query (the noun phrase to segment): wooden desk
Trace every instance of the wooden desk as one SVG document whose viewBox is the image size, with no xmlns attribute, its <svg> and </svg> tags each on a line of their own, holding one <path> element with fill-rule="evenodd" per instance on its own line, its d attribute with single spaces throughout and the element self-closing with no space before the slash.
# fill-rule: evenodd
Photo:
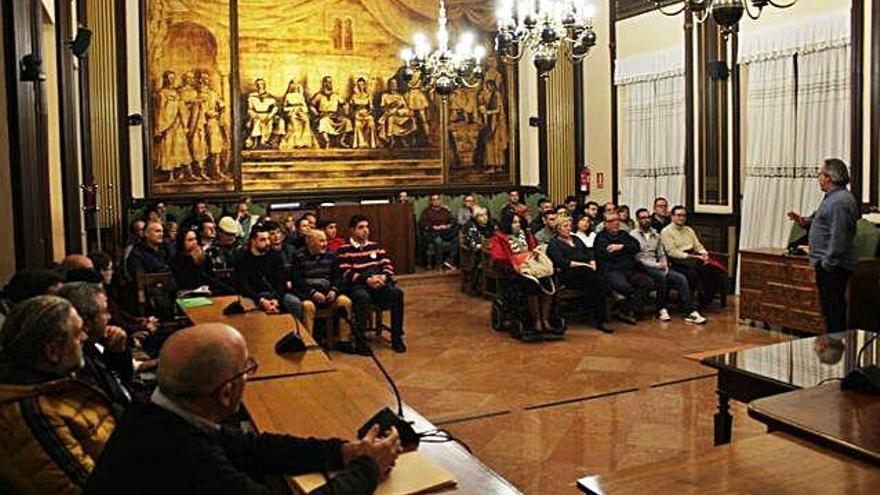
<svg viewBox="0 0 880 495">
<path fill-rule="evenodd" d="M 363 214 L 369 218 L 371 234 L 370 238 L 377 241 L 384 246 L 398 274 L 409 274 L 415 272 L 415 239 L 416 234 L 413 207 L 411 203 L 392 203 L 377 205 L 338 205 L 330 207 L 320 207 L 318 211 L 318 218 L 333 218 L 337 223 L 338 235 L 346 240 L 350 237 L 348 225 L 350 218 L 356 214 Z"/>
<path fill-rule="evenodd" d="M 796 439 L 780 434 L 769 434 L 656 463 L 620 470 L 606 475 L 590 476 L 578 480 L 578 487 L 585 493 L 597 495 L 631 494 L 636 493 L 655 494 L 791 494 L 864 495 L 880 493 L 880 470 L 868 464 L 813 446 L 801 443 Z"/>
<path fill-rule="evenodd" d="M 839 381 L 820 386 L 796 391 L 757 400 L 749 404 L 748 411 L 750 416 L 768 425 L 769 429 L 782 431 L 808 440 L 842 453 L 859 457 L 880 466 L 880 397 L 851 391 L 841 390 Z"/>
<path fill-rule="evenodd" d="M 252 420 L 259 431 L 283 432 L 298 436 L 312 436 L 320 438 L 336 437 L 346 439 L 353 439 L 358 428 L 383 407 L 397 408 L 393 393 L 384 386 L 380 376 L 368 376 L 356 370 L 346 370 L 279 380 L 272 380 L 248 383 L 244 395 L 244 404 Z M 491 494 L 516 494 L 520 492 L 460 446 L 454 443 L 426 444 L 418 447 L 427 457 L 453 474 L 457 482 L 456 493 Z M 411 408 L 405 405 L 404 416 L 415 423 L 415 431 L 427 431 L 435 428 L 430 422 Z"/>
<path fill-rule="evenodd" d="M 763 249 L 746 249 L 741 251 L 741 273 L 739 317 L 763 322 L 805 332 L 821 333 L 825 331 L 824 319 L 821 313 L 815 277 L 815 271 L 809 264 L 808 256 L 789 256 L 785 250 L 767 248 Z M 880 276 L 880 259 L 866 259 L 859 261 L 848 283 L 847 296 L 848 305 L 847 312 L 848 327 L 870 330 L 878 330 L 877 306 L 878 302 L 878 280 Z"/>
<path fill-rule="evenodd" d="M 247 342 L 250 355 L 257 360 L 259 367 L 256 373 L 249 376 L 249 380 L 257 380 L 331 371 L 335 369 L 327 356 L 317 345 L 311 336 L 297 319 L 288 314 L 268 315 L 261 311 L 249 311 L 244 314 L 225 316 L 222 310 L 230 303 L 235 300 L 237 296 L 212 297 L 213 305 L 184 310 L 187 317 L 195 324 L 218 322 L 227 324 L 239 330 Z M 305 353 L 278 355 L 274 349 L 275 343 L 284 335 L 296 327 L 300 327 L 300 332 L 308 348 Z M 246 308 L 254 308 L 244 297 L 242 301 Z"/>
<path fill-rule="evenodd" d="M 700 363 L 718 369 L 717 383 L 718 411 L 714 416 L 715 446 L 731 441 L 732 417 L 729 412 L 729 403 L 731 399 L 746 403 L 762 398 L 803 388 L 814 387 L 824 380 L 843 377 L 860 364 L 856 362 L 858 352 L 874 334 L 859 330 L 852 330 L 829 336 L 809 337 L 704 358 Z M 841 345 L 840 359 L 831 363 L 824 363 L 817 351 L 832 345 Z M 875 341 L 863 357 L 861 365 L 880 364 L 880 342 Z"/>
</svg>

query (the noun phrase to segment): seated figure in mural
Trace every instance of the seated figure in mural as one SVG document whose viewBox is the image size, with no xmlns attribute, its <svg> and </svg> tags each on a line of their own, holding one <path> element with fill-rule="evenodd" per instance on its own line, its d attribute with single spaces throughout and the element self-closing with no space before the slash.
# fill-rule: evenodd
<svg viewBox="0 0 880 495">
<path fill-rule="evenodd" d="M 324 76 L 322 80 L 321 91 L 312 97 L 311 104 L 317 116 L 317 131 L 321 146 L 326 149 L 331 147 L 335 141 L 339 147 L 351 147 L 351 142 L 346 140 L 353 130 L 351 121 L 346 115 L 346 103 L 338 93 L 333 90 L 332 76 Z"/>
<path fill-rule="evenodd" d="M 197 77 L 197 94 L 190 107 L 190 113 L 189 140 L 194 166 L 200 168 L 199 172 L 203 175 L 202 171 L 208 170 L 211 180 L 226 180 L 230 178 L 224 169 L 225 161 L 223 154 L 228 148 L 226 131 L 222 119 L 225 105 L 214 89 L 209 74 L 205 72 L 200 72 Z"/>
<path fill-rule="evenodd" d="M 248 95 L 247 123 L 248 137 L 245 142 L 245 149 L 264 149 L 277 147 L 277 132 L 276 122 L 278 118 L 278 107 L 276 98 L 267 92 L 265 79 L 259 78 L 254 83 L 256 90 Z"/>
<path fill-rule="evenodd" d="M 376 148 L 376 127 L 375 119 L 373 115 L 373 97 L 368 91 L 366 79 L 363 77 L 358 77 L 356 83 L 350 102 L 353 113 L 354 127 L 353 148 Z"/>
<path fill-rule="evenodd" d="M 279 149 L 286 150 L 314 147 L 314 138 L 311 127 L 310 113 L 303 90 L 302 84 L 295 80 L 290 80 L 286 91 L 281 101 L 281 119 L 279 123 L 279 130 L 283 137 L 279 145 Z"/>
<path fill-rule="evenodd" d="M 501 171 L 505 164 L 509 138 L 503 96 L 497 87 L 496 79 L 487 79 L 478 97 L 478 109 L 479 119 L 482 126 L 480 133 L 478 146 L 480 162 L 485 170 L 489 172 Z"/>
<path fill-rule="evenodd" d="M 176 74 L 172 71 L 166 71 L 163 75 L 162 85 L 155 97 L 156 104 L 154 121 L 155 125 L 154 133 L 155 151 L 154 166 L 156 171 L 167 174 L 167 181 L 174 182 L 179 178 L 174 175 L 179 168 L 183 174 L 183 169 L 188 166 L 191 160 L 187 145 L 186 123 L 184 119 L 185 109 L 183 102 L 175 86 Z"/>
<path fill-rule="evenodd" d="M 380 105 L 382 113 L 379 119 L 379 138 L 389 147 L 396 147 L 403 144 L 404 140 L 416 130 L 416 123 L 412 111 L 407 105 L 406 99 L 398 90 L 398 82 L 393 78 L 388 81 L 388 91 L 382 96 Z"/>
<path fill-rule="evenodd" d="M 412 111 L 417 128 L 416 139 L 419 145 L 424 146 L 428 144 L 430 133 L 427 111 L 430 105 L 429 100 L 420 87 L 411 87 L 405 95 L 406 102 L 410 110 Z"/>
</svg>

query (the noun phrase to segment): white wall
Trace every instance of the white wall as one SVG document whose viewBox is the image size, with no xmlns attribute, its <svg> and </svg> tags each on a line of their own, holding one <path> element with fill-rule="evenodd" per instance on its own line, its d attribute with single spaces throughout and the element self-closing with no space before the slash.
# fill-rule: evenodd
<svg viewBox="0 0 880 495">
<path fill-rule="evenodd" d="M 611 120 L 611 87 L 609 22 L 610 16 L 608 2 L 601 2 L 597 0 L 592 3 L 596 9 L 596 16 L 594 20 L 594 26 L 598 39 L 592 54 L 581 64 L 584 75 L 584 88 L 583 103 L 585 119 L 584 133 L 586 160 L 591 169 L 591 193 L 589 198 L 601 203 L 611 199 L 613 188 L 617 184 L 612 184 L 611 161 L 611 141 L 612 137 Z M 599 190 L 597 186 L 597 176 L 600 172 L 605 176 L 605 187 Z"/>
<path fill-rule="evenodd" d="M 539 128 L 529 126 L 529 118 L 538 115 L 537 71 L 527 53 L 521 60 L 519 66 L 519 117 L 520 179 L 521 185 L 534 186 L 540 183 L 539 160 Z"/>
</svg>

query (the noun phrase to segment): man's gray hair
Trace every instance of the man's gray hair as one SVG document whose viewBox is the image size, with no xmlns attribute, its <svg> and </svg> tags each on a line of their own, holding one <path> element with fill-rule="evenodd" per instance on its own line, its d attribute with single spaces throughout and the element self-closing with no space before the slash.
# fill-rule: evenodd
<svg viewBox="0 0 880 495">
<path fill-rule="evenodd" d="M 472 215 L 475 217 L 481 214 L 484 214 L 488 215 L 488 210 L 485 208 L 481 206 L 475 206 L 473 210 Z"/>
<path fill-rule="evenodd" d="M 97 301 L 97 295 L 105 293 L 104 289 L 98 284 L 86 282 L 72 282 L 64 284 L 57 295 L 68 300 L 75 308 L 81 317 L 85 320 L 91 320 L 98 316 L 101 309 Z"/>
<path fill-rule="evenodd" d="M 0 366 L 31 365 L 43 358 L 45 346 L 52 342 L 66 339 L 70 333 L 70 313 L 72 306 L 68 300 L 54 295 L 41 295 L 24 300 L 14 307 L 0 330 Z"/>
<path fill-rule="evenodd" d="M 222 342 L 213 341 L 207 342 L 196 342 L 192 358 L 188 360 L 179 367 L 174 369 L 162 366 L 162 358 L 160 357 L 157 373 L 158 386 L 162 393 L 170 398 L 179 400 L 196 399 L 207 397 L 225 380 L 231 377 L 235 372 L 235 355 L 231 349 Z"/>
<path fill-rule="evenodd" d="M 827 174 L 833 184 L 843 187 L 849 184 L 850 180 L 847 165 L 842 160 L 834 158 L 824 160 L 823 170 L 825 174 Z"/>
</svg>

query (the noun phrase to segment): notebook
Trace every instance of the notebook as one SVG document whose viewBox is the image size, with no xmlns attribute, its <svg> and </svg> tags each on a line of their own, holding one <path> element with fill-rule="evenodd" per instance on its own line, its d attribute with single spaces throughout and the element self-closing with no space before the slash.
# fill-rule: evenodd
<svg viewBox="0 0 880 495">
<path fill-rule="evenodd" d="M 183 309 L 189 309 L 212 305 L 213 301 L 206 297 L 195 297 L 193 298 L 181 298 L 177 299 L 178 305 Z"/>
<path fill-rule="evenodd" d="M 396 465 L 387 478 L 382 481 L 374 493 L 378 495 L 415 495 L 453 487 L 456 485 L 456 481 L 448 471 L 432 462 L 419 451 L 413 451 L 399 456 Z M 292 478 L 300 490 L 308 494 L 324 485 L 326 481 L 323 475 L 319 473 L 313 473 Z"/>
</svg>

